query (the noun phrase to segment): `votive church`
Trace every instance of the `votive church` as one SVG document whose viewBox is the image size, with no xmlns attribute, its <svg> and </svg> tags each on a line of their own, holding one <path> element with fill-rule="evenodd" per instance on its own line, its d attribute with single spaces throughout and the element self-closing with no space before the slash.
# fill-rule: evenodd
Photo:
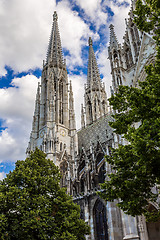
<svg viewBox="0 0 160 240">
<path fill-rule="evenodd" d="M 160 239 L 160 223 L 146 223 L 143 216 L 132 217 L 127 215 L 116 206 L 117 200 L 113 202 L 106 202 L 99 197 L 96 193 L 100 188 L 100 183 L 104 182 L 108 173 L 112 172 L 112 167 L 105 162 L 104 156 L 110 154 L 110 148 L 118 146 L 118 144 L 125 144 L 125 140 L 114 133 L 108 122 L 112 120 L 112 109 L 108 107 L 105 86 L 101 79 L 94 51 L 94 44 L 89 37 L 89 45 L 88 68 L 87 81 L 84 88 L 84 105 L 80 105 L 81 117 L 81 129 L 77 131 L 76 129 L 73 92 L 72 87 L 72 83 L 68 80 L 66 64 L 63 58 L 60 35 L 58 25 L 58 17 L 56 12 L 53 13 L 53 21 L 46 61 L 43 62 L 43 66 L 41 82 L 38 86 L 36 97 L 32 128 L 29 144 L 27 150 L 27 155 L 37 147 L 46 153 L 48 158 L 52 160 L 60 169 L 62 175 L 61 186 L 67 188 L 67 192 L 73 196 L 74 201 L 81 206 L 81 218 L 85 220 L 91 228 L 91 234 L 86 236 L 86 240 L 156 240 Z M 139 31 L 133 21 L 133 10 L 136 6 L 133 0 L 126 24 L 126 30 L 123 38 L 124 40 L 122 46 L 118 41 L 114 30 L 114 26 L 110 24 L 110 41 L 108 49 L 108 57 L 110 61 L 112 78 L 111 94 L 115 93 L 119 85 L 137 86 L 137 80 L 144 80 L 146 75 L 145 70 L 145 66 L 154 61 L 155 55 L 155 44 L 152 38 L 149 34 Z M 152 208 L 156 208 L 156 204 L 150 204 Z"/>
</svg>

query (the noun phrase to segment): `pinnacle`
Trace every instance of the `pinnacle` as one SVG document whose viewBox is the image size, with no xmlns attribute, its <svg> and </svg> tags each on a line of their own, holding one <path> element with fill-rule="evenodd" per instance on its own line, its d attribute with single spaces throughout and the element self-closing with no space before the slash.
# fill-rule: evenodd
<svg viewBox="0 0 160 240">
<path fill-rule="evenodd" d="M 114 46 L 118 46 L 118 43 L 116 35 L 114 29 L 114 25 L 112 24 L 111 23 L 109 27 L 110 29 L 110 47 L 111 45 Z"/>
<path fill-rule="evenodd" d="M 115 36 L 114 25 L 112 24 L 111 23 L 109 27 L 110 29 L 110 37 L 113 36 Z"/>
<path fill-rule="evenodd" d="M 53 17 L 53 21 L 57 21 L 58 20 L 58 16 L 56 11 L 54 11 Z"/>
<path fill-rule="evenodd" d="M 72 92 L 72 83 L 70 79 L 70 92 Z"/>
<path fill-rule="evenodd" d="M 39 97 L 40 91 L 40 82 L 38 82 L 37 93 L 37 99 Z"/>
<path fill-rule="evenodd" d="M 90 47 L 91 46 L 92 46 L 93 43 L 91 38 L 90 36 L 88 42 Z"/>
<path fill-rule="evenodd" d="M 111 31 L 112 28 L 114 31 L 114 25 L 112 24 L 111 23 L 109 27 Z"/>
</svg>

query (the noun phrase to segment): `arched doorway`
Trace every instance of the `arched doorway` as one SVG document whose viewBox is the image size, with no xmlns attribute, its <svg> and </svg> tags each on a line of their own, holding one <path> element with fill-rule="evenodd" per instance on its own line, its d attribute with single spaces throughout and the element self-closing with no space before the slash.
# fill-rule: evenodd
<svg viewBox="0 0 160 240">
<path fill-rule="evenodd" d="M 160 219 L 156 222 L 148 222 L 146 223 L 147 227 L 148 236 L 149 240 L 159 240 L 160 238 Z M 156 212 L 157 210 L 151 203 L 148 208 L 149 211 L 152 212 Z"/>
<path fill-rule="evenodd" d="M 95 238 L 97 240 L 108 240 L 108 230 L 107 223 L 106 208 L 101 200 L 97 199 L 97 200 L 94 207 L 94 222 Z"/>
</svg>

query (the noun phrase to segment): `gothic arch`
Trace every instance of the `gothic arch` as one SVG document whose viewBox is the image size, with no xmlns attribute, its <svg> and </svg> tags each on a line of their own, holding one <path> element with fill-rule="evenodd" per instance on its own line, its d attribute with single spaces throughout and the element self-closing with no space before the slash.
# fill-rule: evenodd
<svg viewBox="0 0 160 240">
<path fill-rule="evenodd" d="M 113 51 L 114 60 L 117 60 L 118 58 L 118 56 L 116 50 Z"/>
<path fill-rule="evenodd" d="M 144 81 L 147 75 L 145 69 L 145 67 L 152 63 L 153 65 L 155 62 L 155 56 L 152 54 L 148 59 L 145 64 L 140 73 L 138 78 L 139 78 L 140 81 Z"/>
<path fill-rule="evenodd" d="M 102 201 L 99 199 L 96 200 L 93 210 L 94 221 L 94 225 L 95 239 L 96 240 L 108 240 L 108 234 L 107 217 L 106 208 Z"/>
<path fill-rule="evenodd" d="M 99 170 L 98 175 L 98 179 L 99 183 L 104 183 L 105 179 L 105 174 L 106 172 L 105 167 L 105 163 L 103 163 Z"/>
<path fill-rule="evenodd" d="M 77 194 L 77 187 L 75 183 L 73 186 L 73 194 L 71 195 L 76 196 Z"/>
<path fill-rule="evenodd" d="M 85 178 L 84 174 L 83 174 L 80 180 L 80 189 L 81 193 L 84 193 L 85 189 Z"/>
</svg>

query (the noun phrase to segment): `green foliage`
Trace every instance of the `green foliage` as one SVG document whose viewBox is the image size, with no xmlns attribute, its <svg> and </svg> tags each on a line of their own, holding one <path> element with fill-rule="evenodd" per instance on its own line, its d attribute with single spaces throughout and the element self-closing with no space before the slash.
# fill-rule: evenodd
<svg viewBox="0 0 160 240">
<path fill-rule="evenodd" d="M 80 219 L 80 207 L 72 202 L 72 197 L 66 194 L 65 189 L 60 188 L 59 182 L 61 177 L 58 169 L 51 160 L 46 159 L 46 155 L 37 148 L 25 161 L 17 161 L 16 166 L 14 171 L 9 173 L 5 179 L 0 182 L 0 239 L 11 240 L 17 239 L 26 240 L 36 239 L 41 240 L 41 239 L 68 240 L 84 240 L 84 234 L 89 234 L 89 227 L 84 221 Z"/>
<path fill-rule="evenodd" d="M 102 185 L 103 193 L 99 193 L 101 197 L 108 201 L 112 201 L 115 199 L 119 199 L 118 206 L 128 214 L 132 215 L 132 216 L 144 214 L 149 221 L 155 221 L 160 216 L 160 212 L 152 212 L 150 213 L 147 211 L 148 201 L 155 201 L 158 195 L 152 191 L 156 184 L 160 185 L 160 17 L 160 4 L 159 0 L 146 0 L 146 4 L 144 6 L 141 0 L 137 0 L 135 13 L 135 22 L 140 30 L 147 32 L 152 30 L 154 33 L 154 37 L 157 48 L 157 53 L 154 65 L 152 64 L 146 67 L 147 76 L 144 82 L 139 82 L 139 88 L 124 86 L 120 86 L 118 92 L 109 99 L 110 103 L 115 111 L 114 117 L 115 121 L 109 124 L 115 129 L 115 133 L 123 135 L 128 142 L 128 145 L 119 145 L 119 147 L 111 150 L 111 156 L 106 156 L 107 162 L 112 165 L 113 172 L 109 176 L 109 180 Z"/>
</svg>

